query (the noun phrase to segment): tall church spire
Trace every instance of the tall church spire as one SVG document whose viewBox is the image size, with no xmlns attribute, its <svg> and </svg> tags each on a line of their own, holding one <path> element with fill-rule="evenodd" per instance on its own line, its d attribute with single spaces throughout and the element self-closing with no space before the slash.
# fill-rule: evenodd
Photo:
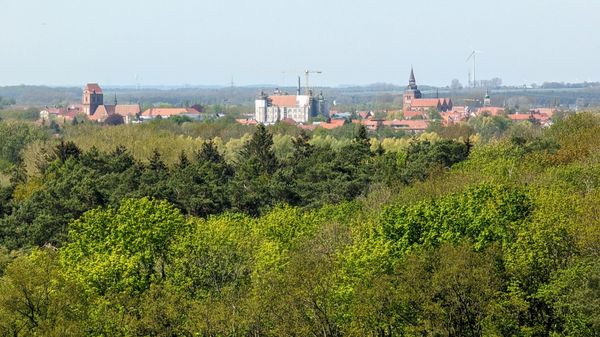
<svg viewBox="0 0 600 337">
<path fill-rule="evenodd" d="M 418 90 L 418 88 L 416 84 L 416 81 L 413 68 L 411 65 L 411 70 L 410 74 L 409 81 L 408 89 L 411 90 Z"/>
</svg>

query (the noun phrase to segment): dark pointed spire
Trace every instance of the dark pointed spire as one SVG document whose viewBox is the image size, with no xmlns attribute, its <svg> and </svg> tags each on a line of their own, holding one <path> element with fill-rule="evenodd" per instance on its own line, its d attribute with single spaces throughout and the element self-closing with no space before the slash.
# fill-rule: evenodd
<svg viewBox="0 0 600 337">
<path fill-rule="evenodd" d="M 118 104 L 117 100 L 117 96 L 115 92 L 114 97 L 114 105 L 116 106 Z"/>
<path fill-rule="evenodd" d="M 410 74 L 409 83 L 411 86 L 416 85 L 416 80 L 414 74 L 413 68 L 411 65 L 411 70 Z"/>
</svg>

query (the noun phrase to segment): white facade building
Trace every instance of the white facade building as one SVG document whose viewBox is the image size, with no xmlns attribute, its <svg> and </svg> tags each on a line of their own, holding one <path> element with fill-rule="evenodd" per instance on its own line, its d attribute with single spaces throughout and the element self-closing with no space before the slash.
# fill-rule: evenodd
<svg viewBox="0 0 600 337">
<path fill-rule="evenodd" d="M 320 113 L 325 114 L 326 105 L 322 95 L 320 95 L 316 98 L 309 95 L 274 95 L 268 96 L 262 93 L 260 98 L 255 101 L 255 118 L 258 123 L 267 124 L 272 124 L 285 119 L 290 119 L 298 123 L 307 123 L 311 117 L 315 116 Z"/>
</svg>

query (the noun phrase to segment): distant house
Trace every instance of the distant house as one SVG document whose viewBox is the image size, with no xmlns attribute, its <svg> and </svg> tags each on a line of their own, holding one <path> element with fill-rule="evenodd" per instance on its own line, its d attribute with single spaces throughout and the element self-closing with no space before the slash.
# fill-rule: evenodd
<svg viewBox="0 0 600 337">
<path fill-rule="evenodd" d="M 184 116 L 189 117 L 193 119 L 200 119 L 200 112 L 195 109 L 191 108 L 149 108 L 141 113 L 140 118 L 142 120 L 149 120 L 159 118 L 163 118 L 163 119 L 175 116 Z"/>
<path fill-rule="evenodd" d="M 57 120 L 70 121 L 74 119 L 78 115 L 83 113 L 83 107 L 79 105 L 71 105 L 65 108 L 61 107 L 61 108 L 54 107 L 54 108 L 49 107 L 45 107 L 44 109 L 40 111 L 40 119 L 43 121 Z"/>
<path fill-rule="evenodd" d="M 522 121 L 529 121 L 539 123 L 540 125 L 547 126 L 551 125 L 552 123 L 550 116 L 549 116 L 545 114 L 535 113 L 531 112 L 533 113 L 526 113 L 508 114 L 507 117 L 513 121 L 517 122 Z"/>
<path fill-rule="evenodd" d="M 343 119 L 331 119 L 330 122 L 319 122 L 312 124 L 325 129 L 334 129 L 343 126 L 347 123 L 347 120 Z"/>
<path fill-rule="evenodd" d="M 403 130 L 415 133 L 420 133 L 425 131 L 429 126 L 429 121 L 425 120 L 395 120 L 389 121 L 383 121 L 383 125 L 387 126 L 394 130 Z"/>
<path fill-rule="evenodd" d="M 555 108 L 533 108 L 535 109 L 530 109 L 530 113 L 541 114 L 547 115 L 548 117 L 552 117 L 558 110 Z"/>
<path fill-rule="evenodd" d="M 360 111 L 359 113 L 358 111 L 358 116 L 362 119 L 371 119 L 374 115 L 373 111 Z"/>
<path fill-rule="evenodd" d="M 366 119 L 362 119 L 360 120 L 352 120 L 352 123 L 357 124 L 364 125 L 368 131 L 376 131 L 382 126 L 384 121 L 382 120 Z"/>
<path fill-rule="evenodd" d="M 455 111 L 452 111 L 441 113 L 442 123 L 446 126 L 462 122 L 468 120 L 470 117 L 470 113 L 467 111 L 462 110 Z"/>
<path fill-rule="evenodd" d="M 486 107 L 482 107 L 477 110 L 477 115 L 482 115 L 486 114 L 491 116 L 495 116 L 504 114 L 505 112 L 505 108 L 501 107 L 496 107 L 488 106 Z"/>
</svg>

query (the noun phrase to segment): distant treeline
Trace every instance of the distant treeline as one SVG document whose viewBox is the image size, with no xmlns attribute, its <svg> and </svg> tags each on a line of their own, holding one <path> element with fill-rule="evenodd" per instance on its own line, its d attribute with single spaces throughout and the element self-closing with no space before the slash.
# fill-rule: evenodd
<svg viewBox="0 0 600 337">
<path fill-rule="evenodd" d="M 573 88 L 583 88 L 600 87 L 600 82 L 588 82 L 576 83 L 554 82 L 545 82 L 539 87 L 543 88 L 548 89 Z"/>
<path fill-rule="evenodd" d="M 153 105 L 191 106 L 195 104 L 212 107 L 211 111 L 241 113 L 252 113 L 255 98 L 263 90 L 268 93 L 274 92 L 276 86 L 259 87 L 183 88 L 166 89 L 146 88 L 116 88 L 104 87 L 104 98 L 108 105 L 114 103 L 115 95 L 119 103 L 138 103 L 145 107 Z M 492 90 L 492 100 L 497 104 L 508 104 L 512 109 L 518 105 L 523 106 L 525 101 L 528 107 L 561 105 L 596 106 L 600 105 L 600 90 L 596 90 L 597 83 L 568 84 L 558 83 L 545 83 L 536 89 L 526 89 L 506 87 Z M 330 104 L 332 109 L 348 111 L 357 110 L 383 110 L 400 109 L 402 105 L 402 93 L 405 87 L 391 84 L 379 83 L 367 86 L 358 86 L 313 88 L 318 92 L 322 92 Z M 72 87 L 22 86 L 0 87 L 0 94 L 7 102 L 28 106 L 61 106 L 81 101 L 82 88 Z M 486 90 L 480 88 L 455 90 L 425 86 L 420 86 L 426 97 L 435 97 L 439 95 L 452 98 L 455 102 L 461 102 L 465 99 L 477 99 L 482 100 Z M 281 87 L 280 90 L 292 94 L 296 93 L 296 87 Z"/>
</svg>

